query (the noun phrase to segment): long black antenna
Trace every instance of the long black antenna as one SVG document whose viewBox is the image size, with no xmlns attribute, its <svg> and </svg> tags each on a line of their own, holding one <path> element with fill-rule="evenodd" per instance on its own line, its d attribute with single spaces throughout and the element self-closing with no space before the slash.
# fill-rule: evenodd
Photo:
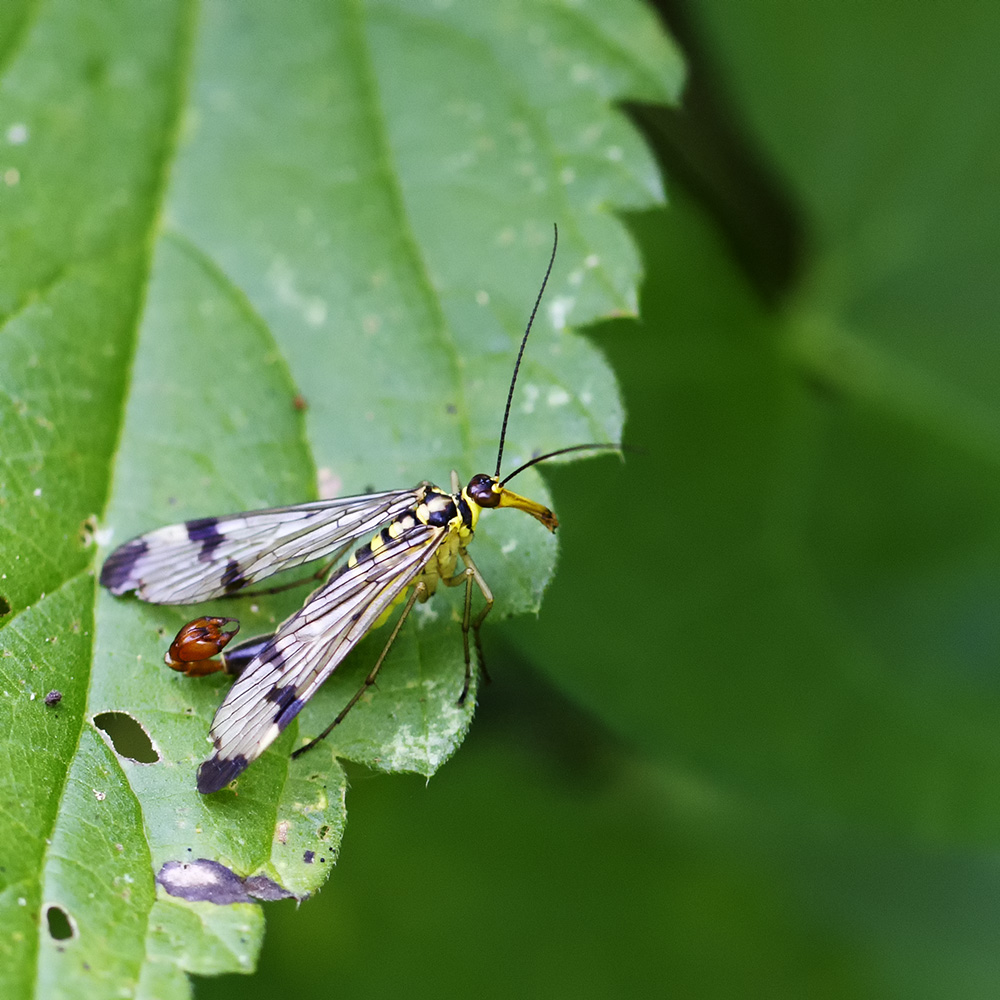
<svg viewBox="0 0 1000 1000">
<path fill-rule="evenodd" d="M 585 450 L 614 450 L 621 451 L 625 446 L 618 443 L 587 443 L 561 448 L 530 459 L 501 480 L 498 485 L 502 486 L 520 473 L 528 468 L 551 458 L 567 453 Z"/>
<path fill-rule="evenodd" d="M 509 389 L 501 430 L 495 476 L 499 478 L 500 474 L 505 438 L 515 385 L 521 361 L 530 332 L 553 266 L 558 242 L 558 228 L 554 223 L 554 241 L 550 260 L 520 345 Z"/>
</svg>

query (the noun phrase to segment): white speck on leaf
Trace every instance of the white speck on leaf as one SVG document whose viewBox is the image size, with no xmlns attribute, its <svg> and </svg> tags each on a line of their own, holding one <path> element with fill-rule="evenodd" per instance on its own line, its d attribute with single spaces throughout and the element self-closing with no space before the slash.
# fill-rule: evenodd
<svg viewBox="0 0 1000 1000">
<path fill-rule="evenodd" d="M 571 397 L 569 393 L 564 389 L 560 387 L 553 387 L 549 392 L 547 398 L 547 402 L 550 407 L 560 407 L 565 405 L 570 401 Z"/>
<path fill-rule="evenodd" d="M 6 135 L 7 142 L 11 145 L 21 145 L 25 143 L 29 136 L 29 131 L 27 125 L 23 123 L 14 123 L 8 129 Z"/>
</svg>

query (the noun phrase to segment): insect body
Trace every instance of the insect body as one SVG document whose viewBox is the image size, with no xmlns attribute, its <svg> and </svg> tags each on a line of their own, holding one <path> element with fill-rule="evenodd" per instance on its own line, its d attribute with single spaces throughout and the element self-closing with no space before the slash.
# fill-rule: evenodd
<svg viewBox="0 0 1000 1000">
<path fill-rule="evenodd" d="M 188 623 L 179 631 L 164 658 L 166 665 L 190 677 L 202 676 L 226 670 L 226 664 L 211 659 L 211 657 L 220 654 L 232 638 L 238 633 L 240 626 L 236 619 L 220 617 L 201 617 Z"/>
<path fill-rule="evenodd" d="M 463 632 L 466 673 L 460 701 L 464 699 L 470 682 L 469 630 L 479 651 L 479 628 L 493 605 L 493 596 L 467 550 L 483 508 L 511 507 L 527 512 L 553 532 L 558 524 L 550 509 L 513 492 L 504 484 L 531 465 L 565 452 L 616 445 L 577 445 L 534 458 L 501 480 L 500 473 L 506 427 L 520 361 L 545 284 L 544 280 L 520 347 L 506 403 L 495 474 L 476 474 L 463 489 L 453 471 L 451 493 L 426 482 L 414 488 L 189 521 L 155 530 L 125 543 L 111 554 L 102 568 L 101 583 L 116 595 L 134 591 L 140 599 L 161 604 L 188 604 L 238 593 L 257 580 L 322 558 L 337 563 L 363 537 L 370 536 L 273 635 L 237 647 L 223 659 L 241 662 L 238 677 L 217 712 L 211 730 L 216 752 L 198 768 L 198 789 L 204 793 L 216 792 L 235 778 L 269 746 L 358 642 L 402 603 L 402 611 L 381 654 L 362 687 L 318 740 L 339 723 L 373 681 L 413 604 L 431 597 L 439 585 L 465 586 Z M 198 619 L 182 629 L 168 654 L 168 664 L 190 673 L 205 673 L 216 667 L 190 668 L 186 661 L 217 654 L 236 630 L 222 631 L 230 619 Z M 482 611 L 472 617 L 473 583 L 486 599 Z"/>
</svg>

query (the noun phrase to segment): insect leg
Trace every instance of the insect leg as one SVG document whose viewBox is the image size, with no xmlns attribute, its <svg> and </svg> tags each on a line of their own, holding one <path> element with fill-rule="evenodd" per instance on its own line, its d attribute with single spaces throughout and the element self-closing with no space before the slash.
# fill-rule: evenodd
<svg viewBox="0 0 1000 1000">
<path fill-rule="evenodd" d="M 416 584 L 401 613 L 378 659 L 361 686 L 347 704 L 321 734 L 302 747 L 294 751 L 291 755 L 293 759 L 298 757 L 314 747 L 329 735 L 334 728 L 341 723 L 348 713 L 375 681 L 385 659 L 398 634 L 410 613 L 414 604 L 422 595 L 426 595 L 426 586 L 422 582 Z"/>
<path fill-rule="evenodd" d="M 469 642 L 470 626 L 473 633 L 478 665 L 484 681 L 489 683 L 490 679 L 485 663 L 480 636 L 481 625 L 492 608 L 494 601 L 493 595 L 483 576 L 465 548 L 459 550 L 466 568 L 463 572 L 442 581 L 448 586 L 456 586 L 465 581 L 466 588 L 462 626 L 465 663 L 465 676 L 462 690 L 457 703 L 463 705 L 471 685 L 471 662 Z M 473 619 L 471 614 L 472 588 L 473 581 L 478 586 L 486 602 L 481 612 Z"/>
</svg>

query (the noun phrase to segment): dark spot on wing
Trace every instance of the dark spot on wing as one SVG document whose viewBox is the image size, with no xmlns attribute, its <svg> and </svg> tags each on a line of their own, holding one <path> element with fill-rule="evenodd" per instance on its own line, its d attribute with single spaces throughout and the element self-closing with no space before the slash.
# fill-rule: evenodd
<svg viewBox="0 0 1000 1000">
<path fill-rule="evenodd" d="M 272 688 L 265 696 L 265 700 L 278 704 L 282 709 L 286 707 L 295 699 L 296 689 L 294 685 L 285 685 L 287 686 Z"/>
<path fill-rule="evenodd" d="M 269 665 L 272 671 L 279 671 L 285 666 L 285 659 L 283 651 L 275 646 L 272 646 L 263 652 L 261 658 L 263 663 Z"/>
<path fill-rule="evenodd" d="M 132 579 L 132 574 L 136 564 L 148 551 L 147 543 L 141 538 L 136 538 L 119 547 L 105 560 L 100 576 L 100 583 L 113 594 L 118 595 L 136 588 L 137 582 Z"/>
<path fill-rule="evenodd" d="M 218 530 L 218 520 L 213 517 L 195 519 L 184 522 L 190 541 L 200 544 L 199 561 L 208 562 L 212 560 L 214 551 L 225 538 Z"/>
<path fill-rule="evenodd" d="M 245 587 L 249 582 L 242 574 L 241 566 L 234 560 L 230 560 L 221 578 L 221 583 L 226 593 L 231 593 Z"/>
<path fill-rule="evenodd" d="M 227 759 L 215 755 L 202 763 L 198 770 L 197 783 L 198 790 L 204 794 L 209 794 L 217 791 L 225 787 L 247 768 L 249 763 L 243 754 Z"/>
<path fill-rule="evenodd" d="M 282 729 L 300 712 L 305 702 L 296 698 L 297 688 L 293 685 L 287 685 L 283 687 L 273 689 L 266 694 L 265 699 L 276 704 L 278 709 L 274 716 L 274 722 Z"/>
</svg>

